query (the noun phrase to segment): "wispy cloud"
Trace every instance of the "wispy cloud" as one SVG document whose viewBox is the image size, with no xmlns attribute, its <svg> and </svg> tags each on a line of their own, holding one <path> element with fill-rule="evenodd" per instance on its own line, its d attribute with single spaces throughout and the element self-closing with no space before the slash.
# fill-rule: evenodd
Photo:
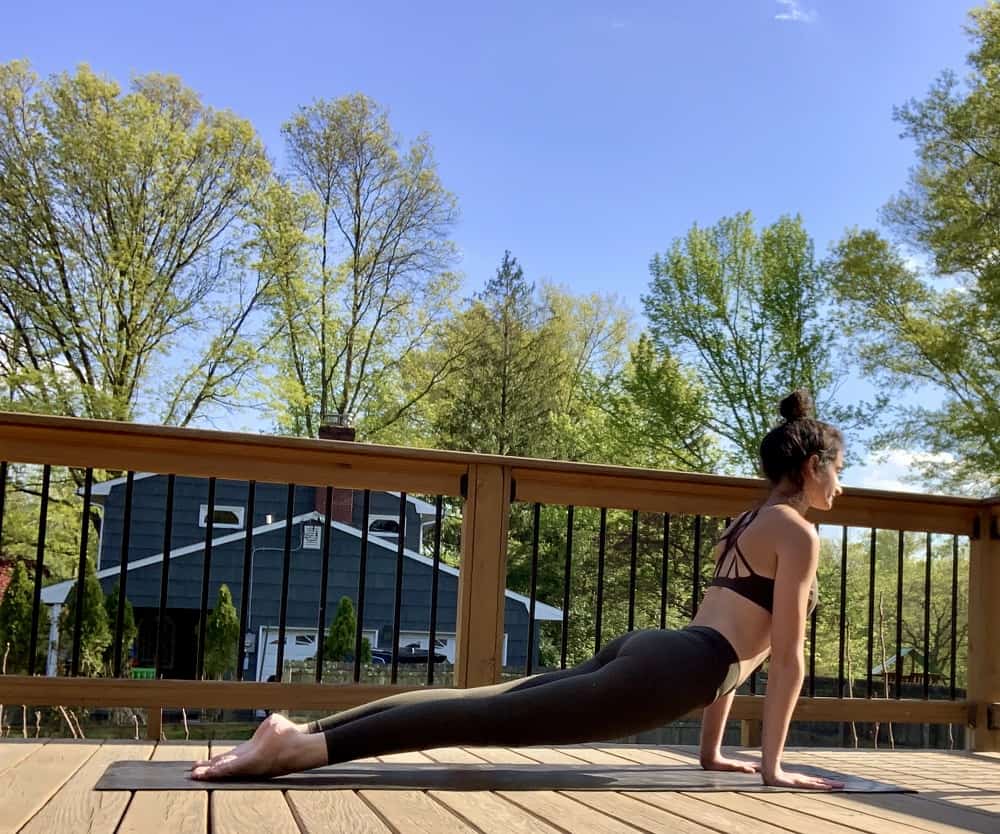
<svg viewBox="0 0 1000 834">
<path fill-rule="evenodd" d="M 815 22 L 817 18 L 817 14 L 815 10 L 805 9 L 800 6 L 799 0 L 776 0 L 781 9 L 775 16 L 774 20 L 789 22 L 793 22 L 807 24 Z"/>
</svg>

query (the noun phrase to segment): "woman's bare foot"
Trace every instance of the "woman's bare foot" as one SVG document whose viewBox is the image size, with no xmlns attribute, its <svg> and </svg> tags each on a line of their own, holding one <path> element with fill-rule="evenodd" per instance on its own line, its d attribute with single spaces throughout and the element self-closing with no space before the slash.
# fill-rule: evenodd
<svg viewBox="0 0 1000 834">
<path fill-rule="evenodd" d="M 283 716 L 273 714 L 261 723 L 250 740 L 228 752 L 194 764 L 190 778 L 198 780 L 214 780 L 242 776 L 277 776 L 321 766 L 327 763 L 326 743 L 323 734 L 306 734 L 304 725 L 297 725 Z"/>
</svg>

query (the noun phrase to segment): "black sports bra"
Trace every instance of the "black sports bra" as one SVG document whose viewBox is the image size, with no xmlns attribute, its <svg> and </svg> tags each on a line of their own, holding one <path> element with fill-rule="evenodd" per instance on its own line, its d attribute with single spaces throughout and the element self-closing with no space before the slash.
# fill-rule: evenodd
<svg viewBox="0 0 1000 834">
<path fill-rule="evenodd" d="M 773 612 L 774 578 L 755 573 L 739 546 L 738 538 L 759 513 L 757 509 L 741 517 L 730 529 L 721 541 L 725 542 L 725 548 L 717 561 L 713 578 L 709 585 L 727 588 L 765 609 L 769 613 Z M 809 595 L 808 615 L 812 614 L 818 603 L 818 584 L 814 576 Z M 732 551 L 732 558 L 728 559 Z"/>
</svg>

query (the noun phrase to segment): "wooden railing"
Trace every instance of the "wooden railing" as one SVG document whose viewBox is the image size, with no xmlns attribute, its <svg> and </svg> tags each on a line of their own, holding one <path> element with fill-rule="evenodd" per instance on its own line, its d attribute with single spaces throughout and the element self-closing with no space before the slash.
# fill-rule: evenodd
<svg viewBox="0 0 1000 834">
<path fill-rule="evenodd" d="M 327 441 L 148 426 L 0 412 L 0 462 L 155 472 L 192 476 L 441 495 L 464 498 L 459 581 L 455 683 L 466 688 L 500 680 L 503 641 L 508 519 L 512 500 L 665 513 L 692 513 L 720 516 L 734 515 L 761 499 L 765 486 L 758 480 Z M 976 750 L 1000 750 L 1000 714 L 993 716 L 1000 700 L 1000 549 L 1000 501 L 889 492 L 847 488 L 832 511 L 818 518 L 824 524 L 963 535 L 970 537 L 967 700 L 801 698 L 796 709 L 795 720 L 956 723 L 970 726 L 969 745 Z M 405 688 L 364 685 L 293 684 L 20 676 L 0 677 L 0 704 L 59 704 L 146 707 L 151 710 L 150 730 L 158 736 L 160 707 L 342 709 Z M 762 717 L 762 697 L 737 696 L 731 717 L 756 722 Z"/>
</svg>

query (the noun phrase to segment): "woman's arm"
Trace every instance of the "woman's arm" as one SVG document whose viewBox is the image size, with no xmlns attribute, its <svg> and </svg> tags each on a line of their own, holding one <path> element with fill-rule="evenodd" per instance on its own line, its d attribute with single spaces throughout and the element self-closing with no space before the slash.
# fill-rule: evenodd
<svg viewBox="0 0 1000 834">
<path fill-rule="evenodd" d="M 795 524 L 776 548 L 777 559 L 772 620 L 772 654 L 769 667 L 762 736 L 762 777 L 765 784 L 777 786 L 823 788 L 843 787 L 838 783 L 783 771 L 781 761 L 789 725 L 804 677 L 803 649 L 810 587 L 818 566 L 819 552 L 819 538 L 814 528 L 807 524 Z"/>
<path fill-rule="evenodd" d="M 759 763 L 727 758 L 721 755 L 721 746 L 726 724 L 735 694 L 735 690 L 719 698 L 703 710 L 700 743 L 700 764 L 706 770 L 757 772 L 761 769 Z M 769 652 L 765 651 L 751 661 L 751 667 L 755 669 L 765 660 Z"/>
</svg>

